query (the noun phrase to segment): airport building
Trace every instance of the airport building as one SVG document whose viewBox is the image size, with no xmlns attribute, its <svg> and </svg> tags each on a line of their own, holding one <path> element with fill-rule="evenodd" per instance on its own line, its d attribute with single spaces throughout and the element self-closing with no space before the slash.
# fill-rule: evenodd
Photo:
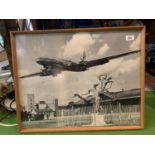
<svg viewBox="0 0 155 155">
<path fill-rule="evenodd" d="M 96 104 L 96 96 L 92 95 L 88 95 L 88 96 L 84 98 L 78 94 L 75 95 L 80 99 L 76 102 L 71 101 L 67 104 L 63 106 L 59 104 L 59 100 L 56 98 L 51 101 L 51 103 L 46 103 L 46 101 L 41 101 L 37 103 L 35 103 L 34 98 L 34 94 L 28 94 L 27 97 L 28 105 L 28 110 L 30 110 L 26 113 L 30 116 L 23 119 L 25 119 L 25 120 L 29 119 L 33 121 L 38 120 L 49 120 L 56 119 L 62 122 L 59 126 L 63 126 L 67 119 L 70 124 L 70 122 L 74 122 L 74 125 L 74 126 L 80 122 L 80 124 L 84 124 L 86 125 L 93 121 L 94 113 L 99 119 L 97 120 L 99 120 L 103 119 L 102 115 L 104 115 L 104 120 L 105 122 L 110 124 L 112 122 L 113 118 L 117 118 L 118 115 L 118 120 L 120 120 L 120 116 L 122 117 L 121 119 L 125 119 L 125 117 L 128 117 L 127 120 L 133 116 L 136 121 L 135 117 L 137 117 L 137 122 L 133 122 L 137 124 L 138 124 L 139 120 L 140 112 L 140 91 L 139 89 L 135 89 L 133 90 L 129 90 L 125 91 L 123 90 L 119 92 L 111 93 L 113 92 L 104 92 L 102 91 L 98 92 L 98 94 L 97 101 L 98 99 L 98 104 Z M 72 119 L 72 121 L 69 120 Z M 115 122 L 117 122 L 116 119 Z"/>
</svg>

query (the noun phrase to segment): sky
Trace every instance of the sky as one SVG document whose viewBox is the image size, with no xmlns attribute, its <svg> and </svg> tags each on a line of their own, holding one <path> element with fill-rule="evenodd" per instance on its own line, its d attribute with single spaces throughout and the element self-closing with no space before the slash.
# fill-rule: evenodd
<svg viewBox="0 0 155 155">
<path fill-rule="evenodd" d="M 140 43 L 141 35 L 140 30 L 116 31 L 77 32 L 62 33 L 30 34 L 26 35 L 20 34 L 16 35 L 16 48 L 17 56 L 18 76 L 22 76 L 40 71 L 42 67 L 34 61 L 39 57 L 56 58 L 70 60 L 75 62 L 79 62 L 85 50 L 87 61 L 127 52 L 140 49 Z M 19 79 L 20 98 L 22 105 L 27 105 L 27 98 L 26 94 L 35 93 L 35 102 L 42 100 L 49 102 L 53 101 L 54 97 L 59 99 L 59 104 L 62 105 L 68 104 L 69 101 L 73 101 L 77 100 L 72 96 L 76 93 L 83 94 L 87 92 L 92 88 L 95 83 L 98 83 L 98 76 L 102 74 L 107 74 L 112 77 L 114 82 L 113 86 L 110 91 L 119 91 L 123 89 L 126 90 L 136 88 L 140 88 L 140 53 L 131 55 L 113 60 L 106 64 L 90 68 L 88 71 L 82 72 L 73 72 L 65 71 L 55 77 L 51 76 L 40 77 L 38 76 L 29 78 Z"/>
</svg>

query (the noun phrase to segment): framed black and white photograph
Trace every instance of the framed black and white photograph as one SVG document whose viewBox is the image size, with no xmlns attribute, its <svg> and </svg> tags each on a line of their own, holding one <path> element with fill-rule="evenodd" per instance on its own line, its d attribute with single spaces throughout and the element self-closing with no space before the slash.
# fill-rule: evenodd
<svg viewBox="0 0 155 155">
<path fill-rule="evenodd" d="M 16 96 L 18 123 L 20 132 L 48 132 L 71 131 L 111 130 L 140 129 L 144 129 L 144 60 L 145 38 L 145 28 L 142 26 L 134 26 L 130 27 L 91 28 L 39 31 L 11 32 L 11 40 L 13 60 L 13 66 Z"/>
</svg>

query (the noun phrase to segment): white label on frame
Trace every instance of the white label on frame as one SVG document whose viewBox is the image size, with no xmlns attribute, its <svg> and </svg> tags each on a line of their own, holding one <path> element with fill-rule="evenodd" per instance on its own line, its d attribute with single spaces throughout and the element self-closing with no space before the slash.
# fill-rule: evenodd
<svg viewBox="0 0 155 155">
<path fill-rule="evenodd" d="M 133 41 L 135 37 L 133 36 L 135 35 L 126 35 L 126 41 Z"/>
</svg>

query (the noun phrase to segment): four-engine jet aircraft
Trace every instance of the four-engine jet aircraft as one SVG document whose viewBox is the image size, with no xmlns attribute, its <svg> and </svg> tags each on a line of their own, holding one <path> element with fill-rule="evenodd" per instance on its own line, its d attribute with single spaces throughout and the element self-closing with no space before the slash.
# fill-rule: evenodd
<svg viewBox="0 0 155 155">
<path fill-rule="evenodd" d="M 61 73 L 63 71 L 81 72 L 88 70 L 91 66 L 92 67 L 105 64 L 109 62 L 110 60 L 118 58 L 129 55 L 140 52 L 140 50 L 135 50 L 137 51 L 132 51 L 125 53 L 120 54 L 107 57 L 106 57 L 99 59 L 87 61 L 85 52 L 84 51 L 83 56 L 79 62 L 77 63 L 70 60 L 58 59 L 42 58 L 44 57 L 37 58 L 36 61 L 37 63 L 43 66 L 43 70 L 42 68 L 41 71 L 27 75 L 22 76 L 19 78 L 24 78 L 36 76 L 47 76 L 52 75 L 54 77 Z"/>
</svg>

